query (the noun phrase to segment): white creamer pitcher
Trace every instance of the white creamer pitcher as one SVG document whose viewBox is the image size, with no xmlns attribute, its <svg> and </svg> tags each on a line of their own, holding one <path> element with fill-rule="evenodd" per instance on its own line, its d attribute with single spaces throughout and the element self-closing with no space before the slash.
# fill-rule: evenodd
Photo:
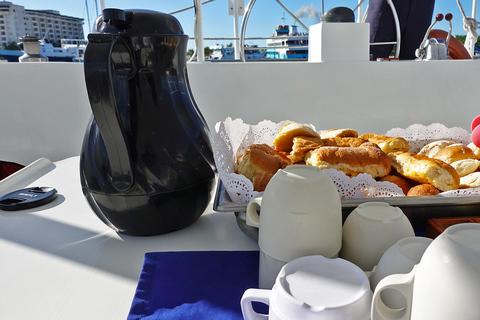
<svg viewBox="0 0 480 320">
<path fill-rule="evenodd" d="M 304 165 L 292 165 L 276 173 L 268 184 L 262 197 L 252 199 L 248 204 L 246 217 L 247 225 L 259 228 L 260 263 L 259 268 L 259 287 L 270 289 L 273 285 L 276 277 L 281 268 L 288 262 L 300 257 L 311 255 L 322 255 L 329 258 L 337 256 L 341 248 L 342 234 L 342 214 L 340 197 L 334 183 L 328 175 L 316 167 Z M 256 210 L 260 208 L 260 215 Z"/>
<path fill-rule="evenodd" d="M 472 320 L 480 319 L 480 305 L 478 301 L 480 296 L 480 224 L 470 223 L 451 225 L 441 235 L 434 239 L 425 251 L 420 261 L 410 273 L 389 275 L 380 281 L 375 289 L 372 303 L 371 316 L 372 320 L 449 320 L 453 319 Z M 397 297 L 393 302 L 384 299 L 384 292 L 395 293 Z"/>
<path fill-rule="evenodd" d="M 242 313 L 245 320 L 346 320 L 369 320 L 372 295 L 367 276 L 359 267 L 348 261 L 340 258 L 331 259 L 318 255 L 302 257 L 289 262 L 281 269 L 271 290 L 250 288 L 245 291 L 241 300 Z M 254 311 L 252 302 L 262 303 L 269 305 L 268 316 Z"/>
</svg>

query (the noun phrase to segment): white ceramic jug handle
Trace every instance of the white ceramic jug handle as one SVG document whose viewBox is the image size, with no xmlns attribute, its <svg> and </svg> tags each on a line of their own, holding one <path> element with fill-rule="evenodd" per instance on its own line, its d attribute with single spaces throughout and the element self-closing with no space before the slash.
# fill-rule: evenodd
<svg viewBox="0 0 480 320">
<path fill-rule="evenodd" d="M 269 305 L 269 298 L 271 290 L 255 289 L 247 289 L 244 293 L 241 299 L 241 307 L 244 320 L 268 320 L 268 315 L 261 314 L 254 311 L 252 306 L 252 302 L 260 302 Z"/>
<path fill-rule="evenodd" d="M 247 206 L 246 213 L 246 224 L 249 226 L 255 227 L 259 228 L 260 218 L 258 213 L 257 210 L 261 207 L 262 197 L 255 197 L 257 198 L 252 198 L 249 202 Z"/>
<path fill-rule="evenodd" d="M 373 295 L 371 313 L 371 320 L 410 320 L 411 316 L 412 299 L 413 291 L 413 286 L 417 265 L 415 265 L 412 271 L 408 274 L 392 274 L 382 279 L 378 284 Z M 381 292 L 387 289 L 394 290 L 405 298 L 406 306 L 396 309 L 386 305 L 382 299 Z"/>
</svg>

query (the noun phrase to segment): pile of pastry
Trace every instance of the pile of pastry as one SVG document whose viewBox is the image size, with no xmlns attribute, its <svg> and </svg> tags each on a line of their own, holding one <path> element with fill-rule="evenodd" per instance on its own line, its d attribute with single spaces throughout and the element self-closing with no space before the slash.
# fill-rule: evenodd
<svg viewBox="0 0 480 320">
<path fill-rule="evenodd" d="M 426 145 L 417 153 L 411 153 L 409 143 L 402 137 L 390 137 L 373 133 L 358 135 L 358 131 L 351 129 L 335 129 L 317 132 L 309 126 L 291 121 L 282 127 L 273 142 L 273 147 L 266 144 L 254 144 L 247 147 L 244 152 L 237 160 L 236 173 L 243 175 L 252 181 L 255 191 L 264 191 L 269 181 L 277 171 L 289 165 L 302 164 L 315 166 L 321 169 L 335 169 L 344 173 L 351 178 L 361 173 L 368 173 L 375 179 L 381 181 L 388 181 L 397 184 L 407 196 L 435 195 L 441 192 L 464 188 L 480 187 L 480 150 L 472 144 L 465 145 L 446 140 L 435 141 Z"/>
</svg>

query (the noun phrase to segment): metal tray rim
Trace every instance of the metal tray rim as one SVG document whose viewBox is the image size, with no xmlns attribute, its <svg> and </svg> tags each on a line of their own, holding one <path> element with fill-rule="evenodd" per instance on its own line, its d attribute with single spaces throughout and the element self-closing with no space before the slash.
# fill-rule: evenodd
<svg viewBox="0 0 480 320">
<path fill-rule="evenodd" d="M 454 197 L 432 196 L 423 196 L 405 197 L 379 197 L 373 198 L 347 199 L 341 200 L 342 205 L 342 209 L 354 209 L 359 205 L 366 202 L 385 202 L 392 206 L 395 206 L 409 208 L 424 208 L 442 206 L 447 206 L 478 205 L 480 210 L 480 196 L 458 196 Z M 247 204 L 243 203 L 235 203 L 228 199 L 229 197 L 221 179 L 218 179 L 213 208 L 216 212 L 239 212 L 246 211 Z"/>
</svg>

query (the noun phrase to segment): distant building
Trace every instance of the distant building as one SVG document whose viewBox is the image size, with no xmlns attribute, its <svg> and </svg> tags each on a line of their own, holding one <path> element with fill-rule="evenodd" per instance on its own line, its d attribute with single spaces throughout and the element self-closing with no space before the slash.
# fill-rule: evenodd
<svg viewBox="0 0 480 320">
<path fill-rule="evenodd" d="M 83 24 L 84 19 L 61 15 L 58 11 L 52 10 L 34 10 L 26 9 L 22 6 L 13 4 L 12 2 L 4 1 L 0 3 L 0 48 L 11 42 L 18 42 L 20 38 L 25 36 L 26 34 L 38 37 L 40 39 L 45 39 L 56 46 L 60 46 L 61 39 L 84 39 Z"/>
</svg>

